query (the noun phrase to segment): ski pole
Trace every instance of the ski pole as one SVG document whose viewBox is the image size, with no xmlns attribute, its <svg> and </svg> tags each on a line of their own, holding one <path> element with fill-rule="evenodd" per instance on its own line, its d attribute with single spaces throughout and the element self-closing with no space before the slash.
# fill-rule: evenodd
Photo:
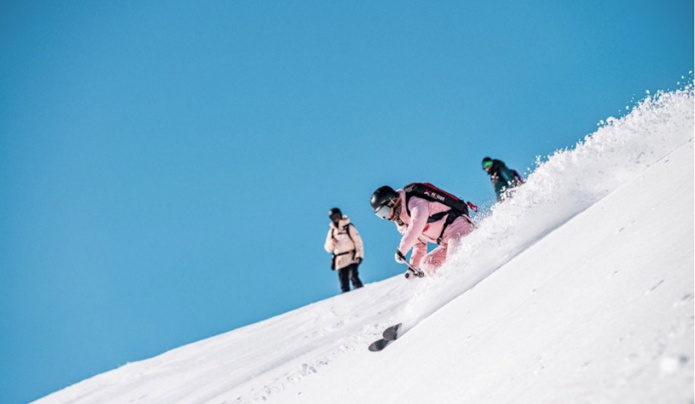
<svg viewBox="0 0 695 404">
<path fill-rule="evenodd" d="M 421 278 L 424 277 L 424 273 L 420 270 L 415 268 L 405 261 L 404 263 L 408 268 L 408 272 L 405 273 L 405 278 L 409 279 L 412 272 L 412 276 Z"/>
<path fill-rule="evenodd" d="M 408 263 L 404 254 L 399 251 L 397 251 L 396 255 L 397 261 L 402 263 L 406 265 L 408 269 L 408 271 L 403 275 L 409 280 L 411 272 L 414 277 L 420 277 L 420 278 L 424 277 L 424 273 L 420 270 L 419 269 L 412 266 Z"/>
</svg>

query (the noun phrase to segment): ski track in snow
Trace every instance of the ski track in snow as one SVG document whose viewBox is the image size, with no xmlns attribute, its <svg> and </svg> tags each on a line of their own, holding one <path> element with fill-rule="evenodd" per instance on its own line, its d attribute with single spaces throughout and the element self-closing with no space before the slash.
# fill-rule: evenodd
<svg viewBox="0 0 695 404">
<path fill-rule="evenodd" d="M 544 160 L 539 158 L 536 167 L 512 198 L 493 206 L 476 219 L 478 228 L 458 246 L 455 256 L 432 277 L 410 282 L 404 281 L 400 275 L 330 299 L 215 337 L 176 349 L 151 359 L 130 364 L 87 380 L 41 399 L 36 403 L 118 403 L 135 402 L 239 404 L 265 402 L 308 377 L 312 377 L 345 355 L 365 350 L 369 342 L 379 338 L 383 328 L 402 321 L 404 332 L 477 285 L 520 254 L 657 162 L 668 161 L 668 155 L 683 145 L 693 142 L 693 89 L 691 85 L 682 90 L 657 94 L 642 101 L 625 118 L 608 118 L 598 130 L 571 149 L 558 151 Z M 662 373 L 673 373 L 690 359 L 676 353 L 665 353 L 669 346 L 665 340 L 655 344 L 663 347 Z M 640 376 L 640 355 L 655 355 L 646 351 L 634 353 L 631 360 L 636 364 L 631 375 L 620 375 L 629 381 Z M 693 294 L 689 292 L 676 305 L 693 305 Z M 665 281 L 655 281 L 644 293 L 656 293 Z M 616 234 L 629 231 L 629 225 L 616 229 Z M 593 364 L 585 363 L 579 371 L 590 369 Z"/>
</svg>

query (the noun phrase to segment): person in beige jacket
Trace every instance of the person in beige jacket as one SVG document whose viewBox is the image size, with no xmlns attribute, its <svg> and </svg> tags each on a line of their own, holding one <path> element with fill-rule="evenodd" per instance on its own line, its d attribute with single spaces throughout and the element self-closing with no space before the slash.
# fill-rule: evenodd
<svg viewBox="0 0 695 404">
<path fill-rule="evenodd" d="M 334 208 L 329 211 L 329 217 L 331 221 L 324 246 L 325 250 L 333 255 L 331 270 L 338 270 L 341 291 L 344 293 L 350 291 L 350 280 L 355 289 L 364 286 L 359 278 L 358 268 L 364 258 L 363 244 L 359 233 L 348 217 L 343 215 L 339 208 Z"/>
</svg>

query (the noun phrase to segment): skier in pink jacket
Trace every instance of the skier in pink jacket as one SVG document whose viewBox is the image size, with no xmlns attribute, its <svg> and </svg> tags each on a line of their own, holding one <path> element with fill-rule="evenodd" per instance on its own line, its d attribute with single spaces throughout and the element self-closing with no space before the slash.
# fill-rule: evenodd
<svg viewBox="0 0 695 404">
<path fill-rule="evenodd" d="M 412 183 L 397 192 L 388 186 L 379 187 L 373 194 L 370 202 L 375 214 L 385 220 L 393 221 L 402 237 L 395 254 L 395 260 L 399 263 L 406 263 L 406 254 L 412 249 L 407 277 L 420 277 L 424 274 L 431 275 L 440 267 L 451 253 L 451 246 L 467 235 L 474 229 L 474 225 L 468 213 L 468 206 L 476 210 L 475 205 L 463 201 L 427 183 Z M 426 246 L 431 242 L 439 245 L 428 254 Z"/>
</svg>

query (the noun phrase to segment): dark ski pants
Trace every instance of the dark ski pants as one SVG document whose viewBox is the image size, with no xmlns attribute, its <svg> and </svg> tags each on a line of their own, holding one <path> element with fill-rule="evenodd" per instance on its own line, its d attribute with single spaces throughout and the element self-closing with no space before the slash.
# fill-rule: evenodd
<svg viewBox="0 0 695 404">
<path fill-rule="evenodd" d="M 352 281 L 353 287 L 356 289 L 361 288 L 363 285 L 359 277 L 358 268 L 359 264 L 354 263 L 344 268 L 338 270 L 338 274 L 340 282 L 341 290 L 344 293 L 350 291 L 350 281 Z"/>
</svg>

